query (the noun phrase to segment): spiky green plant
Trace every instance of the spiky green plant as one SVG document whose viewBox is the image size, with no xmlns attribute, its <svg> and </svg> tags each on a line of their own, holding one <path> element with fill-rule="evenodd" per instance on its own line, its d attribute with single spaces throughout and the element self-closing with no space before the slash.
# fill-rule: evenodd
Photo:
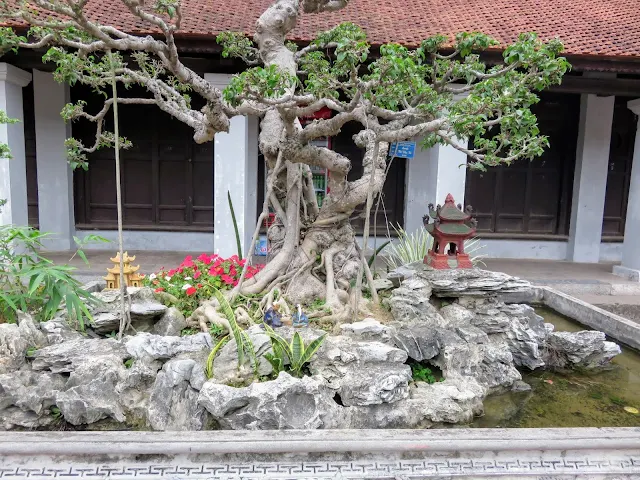
<svg viewBox="0 0 640 480">
<path fill-rule="evenodd" d="M 246 362 L 247 356 L 249 361 L 253 366 L 255 375 L 257 375 L 258 369 L 258 364 L 253 344 L 247 332 L 240 328 L 236 320 L 235 313 L 224 295 L 217 289 L 213 289 L 213 293 L 219 303 L 223 314 L 229 322 L 231 328 L 231 332 L 237 346 L 238 368 L 243 368 Z"/>
<path fill-rule="evenodd" d="M 227 343 L 229 339 L 228 334 L 221 339 L 211 351 L 207 359 L 205 370 L 205 373 L 208 379 L 212 378 L 214 374 L 214 366 L 213 364 L 216 356 L 219 350 Z"/>
<path fill-rule="evenodd" d="M 385 260 L 390 270 L 396 269 L 398 267 L 423 260 L 433 243 L 433 237 L 423 228 L 419 228 L 414 232 L 408 233 L 399 226 L 391 225 L 397 236 L 386 249 Z M 477 236 L 465 242 L 465 252 L 470 255 L 470 260 L 474 265 L 483 264 L 482 259 L 487 256 L 477 253 L 486 246 L 482 244 Z"/>
<path fill-rule="evenodd" d="M 273 353 L 265 356 L 274 369 L 274 374 L 277 375 L 284 369 L 286 360 L 289 360 L 289 367 L 290 371 L 294 376 L 301 377 L 304 365 L 310 361 L 325 340 L 326 333 L 312 341 L 309 345 L 305 346 L 304 341 L 299 332 L 295 332 L 290 343 L 281 336 L 276 333 L 272 328 L 265 324 L 265 330 L 271 341 Z"/>
</svg>

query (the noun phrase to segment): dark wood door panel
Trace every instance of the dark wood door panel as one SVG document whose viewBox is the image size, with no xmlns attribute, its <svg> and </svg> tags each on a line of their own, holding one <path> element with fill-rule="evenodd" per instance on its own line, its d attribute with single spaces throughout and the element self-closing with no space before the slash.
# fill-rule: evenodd
<svg viewBox="0 0 640 480">
<path fill-rule="evenodd" d="M 488 172 L 468 171 L 465 196 L 465 203 L 473 207 L 478 223 L 478 232 L 506 234 L 515 236 L 525 234 L 564 235 L 568 234 L 570 206 L 579 114 L 579 95 L 546 94 L 541 96 L 541 102 L 531 108 L 537 116 L 541 134 L 548 136 L 550 144 L 542 156 L 531 161 L 521 160 L 511 165 L 488 168 Z"/>
<path fill-rule="evenodd" d="M 181 229 L 213 231 L 213 183 L 214 157 L 213 142 L 197 146 L 192 138 L 193 133 L 190 128 L 153 106 L 122 105 L 120 125 L 121 134 L 133 142 L 132 148 L 122 151 L 122 182 L 124 221 L 125 227 L 159 229 Z M 90 156 L 88 172 L 77 172 L 76 177 L 76 217 L 80 226 L 110 228 L 115 227 L 117 218 L 116 208 L 114 150 L 102 150 Z M 86 99 L 88 112 L 99 107 L 99 99 L 80 87 L 72 90 L 75 99 Z M 86 122 L 74 124 L 74 136 L 82 138 L 87 142 L 92 141 L 92 126 Z M 106 127 L 112 129 L 112 121 L 108 120 Z M 194 108 L 199 108 L 194 98 Z M 127 95 L 136 95 L 134 90 Z"/>
<path fill-rule="evenodd" d="M 634 148 L 635 138 L 637 130 L 637 116 L 627 108 L 627 103 L 631 98 L 623 97 L 616 97 L 613 121 L 606 191 L 602 232 L 603 236 L 623 238 L 624 233 Z"/>
</svg>

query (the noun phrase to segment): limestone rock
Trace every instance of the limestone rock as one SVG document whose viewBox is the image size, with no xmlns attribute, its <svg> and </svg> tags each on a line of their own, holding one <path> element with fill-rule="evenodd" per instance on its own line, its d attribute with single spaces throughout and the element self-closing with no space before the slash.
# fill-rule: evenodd
<svg viewBox="0 0 640 480">
<path fill-rule="evenodd" d="M 128 290 L 131 300 L 130 312 L 132 325 L 137 331 L 147 330 L 151 328 L 157 319 L 161 317 L 168 308 L 154 298 L 153 291 L 149 288 L 143 287 L 141 288 L 129 288 Z M 120 291 L 109 290 L 92 294 L 101 303 L 89 307 L 94 317 L 94 322 L 92 326 L 93 330 L 101 334 L 106 334 L 118 330 L 120 322 Z"/>
<path fill-rule="evenodd" d="M 418 277 L 429 283 L 435 296 L 448 297 L 497 295 L 506 293 L 529 292 L 532 288 L 530 282 L 499 272 L 494 272 L 475 268 L 471 269 L 436 270 L 424 265 L 416 265 L 416 275 L 411 279 Z"/>
<path fill-rule="evenodd" d="M 471 377 L 476 379 L 479 384 L 492 391 L 499 391 L 505 388 L 510 388 L 515 381 L 521 380 L 521 375 L 513 365 L 513 357 L 506 342 L 492 341 L 480 344 L 473 341 L 469 342 L 453 331 L 439 331 L 439 338 L 441 348 L 440 353 L 432 362 L 442 370 L 445 380 L 454 377 Z"/>
<path fill-rule="evenodd" d="M 121 359 L 116 355 L 106 355 L 97 357 L 88 356 L 83 363 L 79 364 L 71 374 L 67 384 L 68 389 L 57 394 L 56 403 L 66 421 L 74 425 L 90 424 L 106 418 L 112 418 L 121 423 L 126 420 L 116 389 L 116 384 L 125 377 L 126 371 Z"/>
<path fill-rule="evenodd" d="M 69 326 L 66 319 L 58 317 L 45 322 L 41 323 L 40 328 L 46 337 L 49 345 L 64 343 L 65 341 L 76 340 L 84 338 L 82 334 Z"/>
<path fill-rule="evenodd" d="M 343 405 L 371 405 L 383 403 L 393 403 L 408 396 L 408 384 L 411 379 L 411 370 L 404 363 L 407 359 L 407 352 L 379 342 L 361 342 L 345 336 L 328 337 L 309 365 L 311 373 L 325 379 L 330 387 L 340 396 Z"/>
<path fill-rule="evenodd" d="M 17 407 L 26 412 L 31 412 L 37 415 L 42 415 L 44 411 L 55 404 L 57 394 L 66 388 L 67 379 L 61 375 L 45 372 L 36 373 L 27 368 L 24 368 L 17 373 L 0 375 L 0 411 L 12 406 Z"/>
<path fill-rule="evenodd" d="M 103 291 L 106 287 L 106 281 L 102 279 L 90 281 L 82 285 L 81 289 L 89 293 L 98 293 Z"/>
<path fill-rule="evenodd" d="M 54 373 L 71 372 L 75 370 L 78 366 L 85 364 L 88 359 L 104 357 L 102 356 L 117 357 L 122 364 L 129 356 L 124 347 L 114 339 L 83 339 L 73 340 L 49 346 L 35 351 L 33 356 L 32 367 L 34 371 L 43 370 L 49 370 Z"/>
<path fill-rule="evenodd" d="M 435 326 L 445 326 L 445 321 L 435 307 L 430 303 L 431 289 L 429 283 L 417 277 L 413 277 L 403 281 L 400 287 L 394 290 L 389 300 L 392 315 L 396 321 L 404 322 L 417 320 Z"/>
<path fill-rule="evenodd" d="M 394 284 L 391 280 L 383 278 L 378 278 L 373 281 L 374 288 L 378 291 L 388 290 L 394 288 Z"/>
<path fill-rule="evenodd" d="M 169 359 L 181 353 L 194 352 L 199 352 L 203 350 L 209 350 L 213 347 L 211 337 L 209 333 L 200 333 L 193 335 L 189 335 L 182 337 L 171 337 L 155 335 L 144 332 L 128 338 L 125 342 L 125 347 L 130 357 L 138 359 L 161 360 Z"/>
<path fill-rule="evenodd" d="M 472 378 L 466 377 L 456 377 L 430 385 L 421 381 L 412 386 L 409 398 L 392 404 L 383 404 L 364 407 L 348 407 L 348 428 L 428 428 L 439 424 L 452 423 L 469 423 L 474 417 L 483 413 L 483 406 L 482 401 L 486 393 L 484 388 Z"/>
<path fill-rule="evenodd" d="M 30 411 L 25 411 L 17 407 L 10 407 L 0 411 L 0 430 L 10 430 L 17 427 L 28 429 L 33 429 L 50 426 L 58 421 L 53 415 L 40 415 Z"/>
<path fill-rule="evenodd" d="M 214 361 L 214 366 L 213 370 L 216 381 L 223 383 L 231 382 L 239 379 L 242 374 L 238 369 L 238 357 L 237 344 L 232 338 L 219 352 Z M 272 374 L 273 369 L 270 363 L 264 358 L 264 354 L 271 351 L 271 341 L 264 331 L 258 325 L 246 330 L 252 342 L 258 361 L 258 372 L 260 376 Z M 248 366 L 249 359 L 246 359 L 247 363 L 247 367 L 242 371 L 247 375 L 252 375 L 252 367 Z M 287 339 L 286 330 L 283 326 L 283 328 L 278 328 L 276 332 Z"/>
<path fill-rule="evenodd" d="M 28 348 L 33 347 L 37 348 L 47 345 L 47 340 L 45 336 L 39 329 L 30 315 L 18 311 L 17 324 L 0 324 L 0 374 L 10 372 L 18 369 L 26 363 L 25 356 Z"/>
<path fill-rule="evenodd" d="M 238 430 L 242 429 L 259 430 L 338 428 L 346 424 L 342 421 L 342 408 L 332 400 L 333 393 L 328 389 L 322 379 L 315 377 L 294 378 L 282 371 L 276 380 L 262 383 L 254 383 L 244 388 L 235 388 L 209 381 L 205 383 L 200 392 L 198 403 L 206 409 L 221 428 Z"/>
<path fill-rule="evenodd" d="M 187 327 L 187 323 L 183 314 L 175 307 L 171 307 L 166 310 L 158 322 L 156 322 L 152 330 L 153 334 L 165 336 L 180 336 L 183 329 Z"/>
<path fill-rule="evenodd" d="M 199 392 L 206 380 L 202 365 L 190 359 L 172 359 L 164 364 L 162 370 L 158 373 L 150 396 L 148 410 L 148 423 L 155 430 L 201 430 L 204 424 L 205 412 L 203 407 L 198 402 Z"/>
<path fill-rule="evenodd" d="M 0 324 L 0 374 L 14 371 L 18 369 L 26 363 L 25 355 L 26 351 L 29 346 L 27 340 L 21 336 L 18 325 L 14 324 Z"/>
<path fill-rule="evenodd" d="M 621 353 L 621 349 L 617 344 L 607 341 L 604 333 L 595 331 L 581 331 L 579 332 L 556 332 L 550 333 L 546 340 L 544 356 L 544 360 L 547 366 L 552 367 L 566 368 L 577 367 L 589 369 L 605 366 L 617 355 Z"/>
<path fill-rule="evenodd" d="M 504 339 L 512 353 L 515 365 L 526 367 L 532 370 L 544 366 L 545 364 L 539 344 L 544 341 L 544 338 L 539 337 L 529 326 L 522 323 L 516 319 L 512 319 L 508 328 L 500 337 Z"/>
<path fill-rule="evenodd" d="M 411 400 L 419 400 L 420 416 L 433 423 L 469 423 L 473 418 L 483 412 L 482 400 L 486 394 L 485 388 L 473 378 L 459 376 L 445 379 L 445 381 L 432 384 L 421 383 L 411 390 Z"/>
<path fill-rule="evenodd" d="M 438 334 L 438 329 L 422 324 L 417 323 L 413 324 L 400 324 L 394 325 L 392 336 L 393 341 L 396 346 L 406 352 L 410 358 L 416 361 L 428 360 L 437 356 L 440 350 L 440 346 Z"/>
<path fill-rule="evenodd" d="M 440 309 L 440 313 L 446 321 L 445 325 L 449 328 L 453 328 L 461 326 L 467 326 L 471 324 L 474 318 L 474 313 L 458 303 L 452 303 L 444 306 Z"/>
<path fill-rule="evenodd" d="M 375 340 L 385 341 L 390 339 L 390 328 L 382 324 L 373 318 L 366 318 L 361 321 L 339 325 L 343 334 L 351 336 L 355 338 Z"/>
</svg>

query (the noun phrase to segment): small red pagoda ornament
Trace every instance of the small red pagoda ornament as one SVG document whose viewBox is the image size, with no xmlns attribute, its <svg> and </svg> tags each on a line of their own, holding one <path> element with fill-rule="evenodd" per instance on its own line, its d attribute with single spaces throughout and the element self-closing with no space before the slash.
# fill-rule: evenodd
<svg viewBox="0 0 640 480">
<path fill-rule="evenodd" d="M 468 205 L 464 212 L 461 205 L 456 206 L 452 195 L 448 193 L 444 206 L 439 205 L 434 209 L 433 204 L 429 204 L 429 215 L 423 216 L 423 222 L 426 229 L 434 238 L 434 242 L 424 259 L 424 263 L 436 269 L 462 269 L 473 268 L 469 255 L 464 252 L 464 241 L 475 235 L 477 222 L 471 216 L 471 209 Z M 433 219 L 433 223 L 429 223 L 429 217 Z"/>
</svg>

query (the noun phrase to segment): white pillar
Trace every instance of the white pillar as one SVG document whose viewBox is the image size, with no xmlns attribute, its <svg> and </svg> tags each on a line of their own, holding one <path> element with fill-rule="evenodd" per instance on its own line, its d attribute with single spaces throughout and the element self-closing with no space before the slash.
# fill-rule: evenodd
<svg viewBox="0 0 640 480">
<path fill-rule="evenodd" d="M 0 63 L 0 110 L 5 111 L 8 117 L 19 121 L 18 123 L 8 124 L 0 124 L 0 143 L 8 144 L 11 151 L 12 159 L 0 158 L 0 198 L 8 202 L 0 210 L 0 225 L 12 224 L 22 226 L 28 226 L 28 214 L 26 168 L 22 88 L 29 84 L 31 80 L 31 74 L 6 63 Z"/>
<path fill-rule="evenodd" d="M 67 161 L 64 141 L 72 135 L 70 125 L 63 120 L 60 113 L 70 97 L 68 85 L 56 83 L 51 73 L 33 70 L 35 116 L 36 148 L 40 230 L 52 233 L 51 237 L 45 240 L 44 247 L 50 250 L 70 250 L 73 246 L 74 223 L 73 180 L 72 171 Z"/>
<path fill-rule="evenodd" d="M 464 204 L 464 199 L 466 180 L 466 155 L 450 146 L 437 145 L 429 149 L 423 150 L 417 149 L 415 157 L 407 161 L 406 178 L 406 191 L 405 228 L 406 232 L 413 232 L 422 227 L 423 223 L 422 217 L 428 213 L 428 203 L 443 204 L 447 195 L 451 193 L 457 203 Z"/>
<path fill-rule="evenodd" d="M 245 258 L 254 252 L 248 252 L 257 218 L 257 200 L 258 140 L 258 120 L 254 117 L 237 116 L 231 119 L 229 133 L 219 133 L 215 135 L 214 172 L 214 252 L 225 257 L 237 254 L 236 238 L 226 192 L 230 192 Z M 222 90 L 227 84 L 232 75 L 222 74 L 205 74 L 205 79 Z"/>
<path fill-rule="evenodd" d="M 568 252 L 568 260 L 576 262 L 595 263 L 599 262 L 601 237 L 608 170 L 612 126 L 615 96 L 605 97 L 583 94 L 581 98 L 581 105 L 576 164 L 574 176 L 573 195 Z"/>
<path fill-rule="evenodd" d="M 613 267 L 613 273 L 631 280 L 640 281 L 640 120 L 639 118 L 636 133 L 627 209 L 622 257 L 622 265 Z M 636 115 L 640 115 L 640 99 L 629 101 L 628 106 Z"/>
</svg>

